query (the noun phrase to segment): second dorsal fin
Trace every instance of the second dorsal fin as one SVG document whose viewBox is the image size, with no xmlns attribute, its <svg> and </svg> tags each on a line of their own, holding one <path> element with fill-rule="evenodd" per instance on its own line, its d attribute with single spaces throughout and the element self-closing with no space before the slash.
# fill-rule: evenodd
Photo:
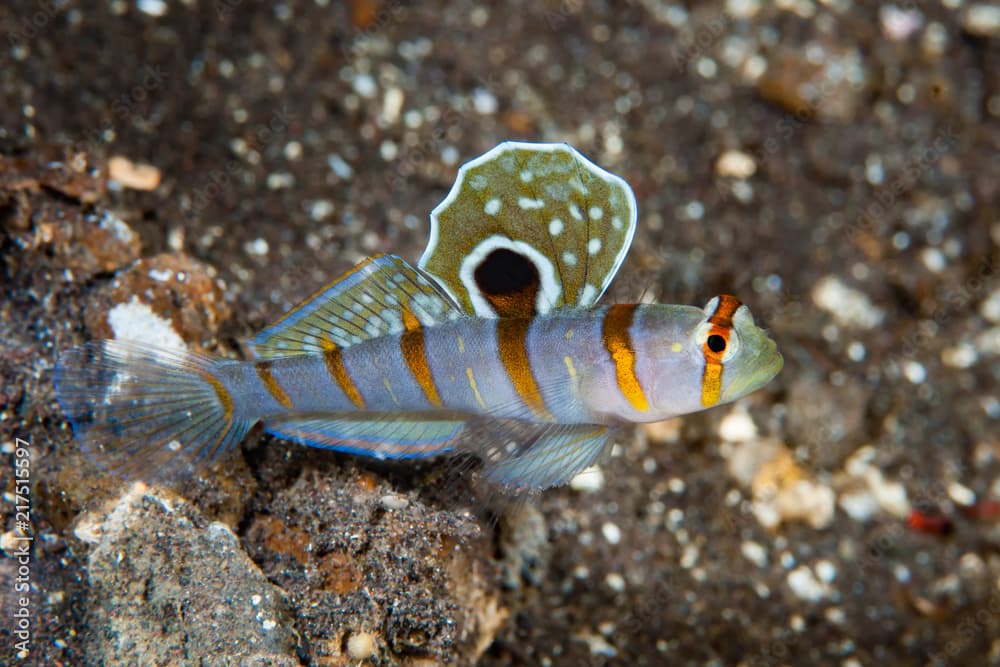
<svg viewBox="0 0 1000 667">
<path fill-rule="evenodd" d="M 599 167 L 567 144 L 505 142 L 461 167 L 455 183 L 446 198 L 431 212 L 431 235 L 419 265 L 443 287 L 466 312 L 483 317 L 528 317 L 562 307 L 588 308 L 594 305 L 610 284 L 629 249 L 636 226 L 637 212 L 635 196 L 625 180 Z"/>
<path fill-rule="evenodd" d="M 445 293 L 419 271 L 400 258 L 392 255 L 377 255 L 367 259 L 292 309 L 276 322 L 259 333 L 250 344 L 257 358 L 272 358 L 324 352 L 336 347 L 342 348 L 383 335 L 401 333 L 413 325 L 412 319 L 424 326 L 457 318 L 464 315 Z"/>
</svg>

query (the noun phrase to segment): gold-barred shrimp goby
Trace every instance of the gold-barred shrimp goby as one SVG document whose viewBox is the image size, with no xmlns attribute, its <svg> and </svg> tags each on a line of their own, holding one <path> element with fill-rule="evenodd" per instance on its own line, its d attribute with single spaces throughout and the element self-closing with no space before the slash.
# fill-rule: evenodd
<svg viewBox="0 0 1000 667">
<path fill-rule="evenodd" d="M 755 323 L 748 307 L 732 295 L 715 296 L 704 307 L 656 304 L 598 304 L 626 256 L 636 228 L 637 205 L 628 183 L 594 164 L 569 145 L 506 142 L 462 166 L 450 192 L 431 214 L 430 239 L 417 267 L 391 254 L 370 257 L 281 317 L 252 340 L 253 361 L 226 360 L 124 340 L 98 340 L 62 353 L 55 372 L 56 395 L 84 448 L 113 469 L 162 473 L 214 458 L 235 446 L 258 421 L 275 436 L 299 443 L 385 459 L 423 458 L 449 453 L 472 453 L 483 460 L 483 475 L 507 488 L 534 489 L 561 485 L 602 456 L 620 425 L 661 420 L 731 402 L 767 384 L 783 366 L 776 344 Z"/>
</svg>

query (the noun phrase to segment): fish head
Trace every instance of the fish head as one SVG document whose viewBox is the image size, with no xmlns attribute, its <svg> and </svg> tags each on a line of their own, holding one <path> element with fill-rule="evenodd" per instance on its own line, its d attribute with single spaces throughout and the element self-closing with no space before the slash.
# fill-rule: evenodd
<svg viewBox="0 0 1000 667">
<path fill-rule="evenodd" d="M 736 400 L 761 388 L 767 384 L 779 373 L 783 366 L 783 358 L 778 349 L 776 343 L 763 328 L 756 325 L 752 313 L 745 304 L 740 304 L 732 316 L 732 325 L 725 352 L 721 355 L 722 373 L 718 405 Z M 707 336 L 703 331 L 699 331 L 698 338 L 705 337 L 705 346 L 711 345 L 711 332 Z"/>
<path fill-rule="evenodd" d="M 643 420 L 662 419 L 698 411 L 734 401 L 764 386 L 777 375 L 783 365 L 783 359 L 775 343 L 765 330 L 757 326 L 748 307 L 731 295 L 714 297 L 703 309 L 687 306 L 669 306 L 644 319 L 641 335 L 644 340 L 638 371 L 648 379 L 650 409 Z"/>
</svg>

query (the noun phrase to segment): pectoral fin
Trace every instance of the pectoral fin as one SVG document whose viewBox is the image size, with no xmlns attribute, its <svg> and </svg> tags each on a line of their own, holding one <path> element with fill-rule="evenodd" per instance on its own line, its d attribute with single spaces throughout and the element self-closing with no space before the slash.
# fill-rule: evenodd
<svg viewBox="0 0 1000 667">
<path fill-rule="evenodd" d="M 481 438 L 476 453 L 483 461 L 483 473 L 486 478 L 513 489 L 542 489 L 562 485 L 599 459 L 611 444 L 611 430 L 606 426 L 590 424 L 574 425 L 542 425 L 519 422 L 502 421 L 487 427 L 481 432 L 490 434 L 489 438 Z"/>
</svg>

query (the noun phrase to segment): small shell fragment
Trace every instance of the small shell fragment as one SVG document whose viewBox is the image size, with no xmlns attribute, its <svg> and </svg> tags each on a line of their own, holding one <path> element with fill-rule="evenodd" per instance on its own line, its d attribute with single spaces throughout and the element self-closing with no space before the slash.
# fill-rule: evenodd
<svg viewBox="0 0 1000 667">
<path fill-rule="evenodd" d="M 161 182 L 161 171 L 153 165 L 142 163 L 136 163 L 123 156 L 113 156 L 108 163 L 109 175 L 110 179 L 116 181 L 123 187 L 137 190 L 148 191 L 155 190 Z"/>
</svg>

